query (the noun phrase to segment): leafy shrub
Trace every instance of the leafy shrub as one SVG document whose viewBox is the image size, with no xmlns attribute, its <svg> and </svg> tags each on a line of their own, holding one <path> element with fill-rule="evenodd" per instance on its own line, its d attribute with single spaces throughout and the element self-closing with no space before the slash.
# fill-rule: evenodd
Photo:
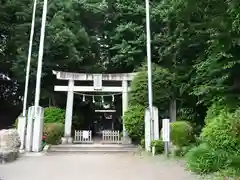
<svg viewBox="0 0 240 180">
<path fill-rule="evenodd" d="M 205 144 L 201 144 L 200 146 L 192 148 L 187 154 L 186 156 L 187 158 L 187 165 L 190 170 L 197 173 L 206 173 L 215 172 L 222 168 L 226 167 L 229 165 L 228 158 L 227 154 L 223 151 L 217 151 L 212 149 L 208 146 Z"/>
<path fill-rule="evenodd" d="M 226 104 L 224 104 L 220 102 L 215 102 L 208 108 L 207 113 L 205 119 L 205 123 L 208 123 L 209 122 L 216 117 L 223 111 L 227 111 L 228 108 L 227 108 Z"/>
<path fill-rule="evenodd" d="M 162 154 L 164 151 L 164 142 L 161 140 L 155 140 L 151 142 L 151 149 L 152 151 L 152 147 L 155 146 L 155 153 L 158 154 Z"/>
<path fill-rule="evenodd" d="M 207 112 L 205 119 L 205 123 L 208 123 L 209 122 L 216 117 L 221 114 L 224 113 L 228 112 L 229 113 L 233 113 L 238 109 L 240 104 L 237 101 L 237 103 L 230 101 L 232 102 L 219 101 L 214 102 L 208 109 Z"/>
<path fill-rule="evenodd" d="M 211 148 L 215 149 L 219 149 L 223 150 L 227 152 L 236 152 L 239 150 L 240 144 L 240 119 L 238 113 L 231 113 L 224 111 L 222 111 L 222 113 L 213 119 L 204 127 L 200 136 L 201 141 L 207 143 Z"/>
<path fill-rule="evenodd" d="M 130 137 L 135 141 L 139 143 L 140 143 L 140 140 L 143 139 L 144 135 L 144 114 L 145 110 L 144 106 L 138 105 L 133 105 L 135 106 L 130 106 L 126 112 L 125 111 L 124 117 L 124 121 L 126 129 Z"/>
<path fill-rule="evenodd" d="M 43 133 L 45 137 L 46 135 L 46 143 L 49 144 L 54 144 L 52 145 L 59 144 L 61 141 L 61 137 L 63 137 L 64 133 L 64 124 L 60 123 L 46 123 L 44 124 L 44 128 Z"/>
<path fill-rule="evenodd" d="M 240 155 L 238 154 L 236 155 L 230 156 L 230 158 L 229 158 L 231 162 L 230 167 L 236 169 L 239 173 L 240 171 Z"/>
<path fill-rule="evenodd" d="M 193 129 L 189 122 L 185 121 L 175 121 L 170 124 L 170 134 L 171 142 L 175 145 L 179 147 L 188 146 L 194 138 L 193 137 Z"/>
<path fill-rule="evenodd" d="M 175 76 L 168 70 L 157 65 L 153 64 L 152 68 L 153 76 L 152 85 L 153 83 L 153 102 L 154 106 L 158 107 L 159 111 L 162 116 L 167 115 L 167 113 L 166 109 L 168 109 L 169 105 L 169 99 L 173 96 L 174 90 L 174 84 L 173 84 Z M 148 84 L 147 66 L 143 66 L 138 72 L 136 76 L 134 78 L 131 84 L 131 90 L 129 94 L 129 103 L 130 105 L 134 105 L 139 104 L 146 107 L 148 106 L 148 89 L 147 82 Z"/>
<path fill-rule="evenodd" d="M 44 111 L 44 122 L 47 123 L 64 123 L 65 115 L 65 110 L 55 107 L 47 107 L 49 108 L 45 108 Z"/>
</svg>

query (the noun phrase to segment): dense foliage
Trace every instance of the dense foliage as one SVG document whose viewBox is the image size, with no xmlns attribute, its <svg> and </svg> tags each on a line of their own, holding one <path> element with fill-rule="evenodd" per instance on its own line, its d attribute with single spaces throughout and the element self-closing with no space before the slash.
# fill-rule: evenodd
<svg viewBox="0 0 240 180">
<path fill-rule="evenodd" d="M 206 143 L 213 149 L 220 149 L 230 153 L 239 151 L 240 145 L 240 121 L 238 113 L 230 113 L 226 111 L 222 111 L 222 113 L 221 114 L 217 116 L 203 128 L 200 138 L 202 142 Z"/>
<path fill-rule="evenodd" d="M 177 87 L 181 96 L 180 104 L 184 104 L 184 108 L 191 109 L 190 105 L 198 103 L 208 104 L 217 99 L 237 101 L 239 86 L 239 45 L 238 41 L 239 29 L 239 7 L 236 0 L 218 0 L 218 6 L 215 6 L 215 0 L 202 1 L 161 1 L 155 0 L 151 2 L 152 57 L 154 62 L 163 67 L 175 75 Z M 57 0 L 49 3 L 46 31 L 46 36 L 44 56 L 42 92 L 41 99 L 43 103 L 54 105 L 61 103 L 61 98 L 53 92 L 52 84 L 56 81 L 52 75 L 52 69 L 79 72 L 131 72 L 142 64 L 145 60 L 146 55 L 145 36 L 145 7 L 143 1 L 136 0 L 130 1 L 125 0 L 113 1 L 63 1 Z M 30 0 L 17 1 L 0 1 L 1 22 L 0 29 L 0 62 L 1 72 L 10 77 L 13 85 L 12 91 L 16 91 L 15 95 L 23 93 L 24 71 L 26 63 L 32 8 L 32 4 Z M 30 102 L 33 95 L 36 67 L 42 8 L 42 1 L 39 1 L 36 16 L 36 31 L 34 39 L 33 56 L 30 83 Z M 6 92 L 6 83 L 1 86 L 1 92 Z M 2 93 L 4 97 L 8 97 L 6 93 Z"/>
<path fill-rule="evenodd" d="M 43 135 L 47 137 L 46 138 L 45 142 L 48 144 L 57 145 L 55 144 L 60 144 L 61 142 L 61 137 L 63 137 L 64 129 L 64 125 L 60 123 L 45 123 L 44 126 Z"/>
<path fill-rule="evenodd" d="M 239 172 L 239 166 L 240 162 L 239 159 L 240 155 L 239 151 L 240 143 L 240 118 L 239 109 L 232 113 L 232 110 L 228 111 L 225 107 L 220 112 L 217 107 L 215 113 L 213 109 L 214 109 L 215 105 L 209 108 L 211 109 L 207 112 L 216 115 L 212 116 L 208 114 L 210 122 L 209 120 L 204 128 L 200 136 L 200 140 L 201 144 L 190 151 L 187 155 L 188 160 L 187 162 L 188 166 L 192 171 L 200 173 L 206 173 L 220 171 L 224 169 L 232 168 Z"/>
<path fill-rule="evenodd" d="M 164 143 L 161 139 L 159 140 L 155 140 L 151 142 L 151 151 L 153 146 L 154 148 L 155 146 L 155 154 L 162 154 L 164 151 Z"/>
<path fill-rule="evenodd" d="M 206 123 L 207 123 L 222 113 L 227 112 L 233 113 L 237 110 L 239 106 L 238 102 L 230 104 L 226 104 L 226 102 L 221 101 L 217 101 L 213 103 L 208 109 L 206 113 L 205 122 Z"/>
<path fill-rule="evenodd" d="M 161 116 L 167 115 L 168 113 L 168 109 L 170 101 L 173 97 L 175 95 L 174 90 L 175 92 L 174 83 L 175 79 L 174 74 L 169 72 L 168 70 L 157 65 L 153 64 L 153 71 L 152 75 L 153 77 L 152 81 L 153 89 L 153 104 L 159 109 Z M 142 68 L 139 68 L 139 72 L 134 78 L 131 84 L 131 90 L 129 94 L 130 98 L 129 97 L 129 102 L 131 105 L 140 104 L 146 107 L 147 107 L 148 101 L 148 83 L 147 66 L 143 66 Z"/>
<path fill-rule="evenodd" d="M 201 145 L 190 150 L 187 155 L 188 164 L 187 164 L 189 169 L 194 172 L 200 173 L 204 173 L 215 172 L 219 170 L 219 169 L 223 169 L 229 165 L 228 163 L 228 159 L 227 154 L 223 151 L 217 150 L 213 150 L 210 148 L 205 144 L 201 144 Z"/>
<path fill-rule="evenodd" d="M 193 129 L 190 123 L 186 121 L 175 121 L 177 122 L 172 122 L 170 125 L 170 134 L 171 142 L 175 145 L 179 147 L 188 146 L 194 140 L 193 135 Z"/>
<path fill-rule="evenodd" d="M 64 123 L 65 117 L 65 110 L 55 107 L 47 107 L 49 108 L 45 108 L 44 111 L 44 122 L 47 123 Z"/>
<path fill-rule="evenodd" d="M 135 106 L 130 106 L 126 112 L 125 111 L 124 117 L 124 121 L 126 129 L 129 135 L 133 140 L 134 141 L 139 142 L 143 139 L 144 135 L 144 130 L 145 132 L 144 125 L 144 114 L 145 110 L 144 106 L 138 105 L 133 105 Z"/>
</svg>

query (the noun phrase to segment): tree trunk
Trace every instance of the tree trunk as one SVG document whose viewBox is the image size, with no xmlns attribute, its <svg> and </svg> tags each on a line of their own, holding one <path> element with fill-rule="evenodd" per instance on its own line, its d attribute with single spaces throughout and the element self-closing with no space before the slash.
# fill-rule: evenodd
<svg viewBox="0 0 240 180">
<path fill-rule="evenodd" d="M 176 101 L 176 99 L 172 99 L 170 102 L 170 111 L 169 109 L 170 114 L 170 118 L 171 122 L 172 122 L 176 121 L 177 117 L 176 118 L 177 114 Z"/>
</svg>

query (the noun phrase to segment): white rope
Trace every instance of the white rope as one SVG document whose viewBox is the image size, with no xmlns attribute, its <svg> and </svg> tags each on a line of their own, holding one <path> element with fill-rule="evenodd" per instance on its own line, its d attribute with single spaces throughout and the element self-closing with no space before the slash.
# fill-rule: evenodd
<svg viewBox="0 0 240 180">
<path fill-rule="evenodd" d="M 117 95 L 121 95 L 123 93 L 117 93 L 111 94 L 99 95 L 100 94 L 95 95 L 87 94 L 75 92 L 73 93 L 75 94 L 87 97 L 94 97 L 92 96 L 99 97 L 103 97 L 112 96 L 112 97 Z"/>
</svg>

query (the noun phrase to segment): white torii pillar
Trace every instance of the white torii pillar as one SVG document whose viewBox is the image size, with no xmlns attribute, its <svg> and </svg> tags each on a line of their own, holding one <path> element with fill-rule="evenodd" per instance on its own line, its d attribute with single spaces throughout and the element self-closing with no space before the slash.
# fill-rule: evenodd
<svg viewBox="0 0 240 180">
<path fill-rule="evenodd" d="M 122 143 L 125 144 L 131 144 L 131 140 L 128 136 L 128 134 L 125 127 L 124 119 L 124 115 L 128 108 L 128 82 L 127 80 L 123 80 L 122 83 L 122 116 L 123 122 L 122 120 L 123 124 L 123 136 Z"/>
<path fill-rule="evenodd" d="M 64 133 L 64 137 L 62 137 L 62 144 L 71 144 L 73 140 L 72 139 L 71 135 L 72 121 L 73 108 L 74 94 L 74 80 L 69 80 L 68 82 L 68 86 L 67 101 L 66 105 L 65 122 Z"/>
</svg>

